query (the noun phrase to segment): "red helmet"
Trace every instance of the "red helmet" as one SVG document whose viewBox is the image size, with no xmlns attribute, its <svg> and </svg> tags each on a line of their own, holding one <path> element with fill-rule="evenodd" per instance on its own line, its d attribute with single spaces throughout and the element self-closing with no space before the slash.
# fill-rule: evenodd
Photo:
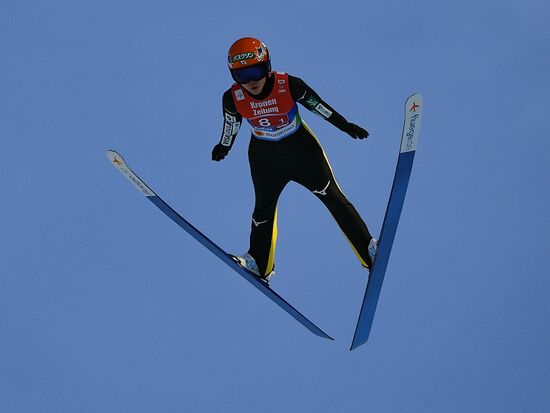
<svg viewBox="0 0 550 413">
<path fill-rule="evenodd" d="M 237 69 L 252 65 L 263 63 L 270 63 L 269 51 L 266 45 L 258 39 L 250 37 L 245 37 L 236 41 L 230 48 L 228 54 L 228 61 L 229 69 Z"/>
<path fill-rule="evenodd" d="M 243 83 L 247 83 L 241 80 L 249 79 L 246 72 L 250 72 L 241 69 L 246 69 L 252 66 L 256 66 L 253 71 L 261 74 L 260 71 L 265 75 L 271 71 L 271 63 L 268 48 L 263 42 L 258 39 L 250 37 L 245 37 L 237 40 L 230 48 L 228 54 L 228 66 L 234 79 L 238 82 Z M 238 72 L 245 74 L 244 79 L 239 79 Z"/>
</svg>

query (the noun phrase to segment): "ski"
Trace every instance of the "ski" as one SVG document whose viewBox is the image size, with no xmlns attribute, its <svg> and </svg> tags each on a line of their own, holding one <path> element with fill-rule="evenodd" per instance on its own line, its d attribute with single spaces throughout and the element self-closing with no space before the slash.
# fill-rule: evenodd
<svg viewBox="0 0 550 413">
<path fill-rule="evenodd" d="M 331 340 L 333 339 L 302 314 L 277 293 L 265 282 L 261 280 L 254 274 L 243 267 L 234 260 L 233 256 L 227 253 L 220 247 L 201 232 L 179 214 L 156 194 L 153 190 L 130 169 L 124 160 L 122 156 L 115 151 L 109 150 L 107 153 L 108 157 L 112 164 L 142 192 L 152 203 L 196 240 L 260 291 L 310 331 L 317 336 Z"/>
<path fill-rule="evenodd" d="M 378 249 L 368 281 L 355 332 L 350 351 L 364 344 L 368 340 L 387 267 L 405 197 L 412 168 L 421 125 L 423 105 L 422 94 L 414 94 L 408 98 L 405 104 L 405 118 L 398 160 L 391 191 L 378 243 Z"/>
</svg>

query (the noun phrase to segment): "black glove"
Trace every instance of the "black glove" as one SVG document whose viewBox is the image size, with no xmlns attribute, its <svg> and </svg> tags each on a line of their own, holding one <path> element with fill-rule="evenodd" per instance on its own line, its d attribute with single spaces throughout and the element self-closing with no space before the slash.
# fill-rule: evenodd
<svg viewBox="0 0 550 413">
<path fill-rule="evenodd" d="M 229 146 L 225 146 L 220 143 L 213 148 L 212 153 L 212 160 L 215 161 L 219 161 L 225 158 L 225 157 L 228 153 L 230 149 L 230 147 Z"/>
<path fill-rule="evenodd" d="M 369 136 L 369 132 L 361 127 L 353 123 L 348 123 L 344 131 L 350 135 L 353 139 L 364 139 L 368 137 Z"/>
</svg>

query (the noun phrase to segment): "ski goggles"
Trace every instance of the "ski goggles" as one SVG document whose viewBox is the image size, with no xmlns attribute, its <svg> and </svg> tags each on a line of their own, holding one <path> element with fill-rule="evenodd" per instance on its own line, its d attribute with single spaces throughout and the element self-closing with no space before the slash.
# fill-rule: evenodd
<svg viewBox="0 0 550 413">
<path fill-rule="evenodd" d="M 234 69 L 230 71 L 235 81 L 241 84 L 245 84 L 251 81 L 258 81 L 266 77 L 268 73 L 268 69 L 266 65 L 262 64 L 257 64 L 252 66 L 244 68 Z"/>
</svg>

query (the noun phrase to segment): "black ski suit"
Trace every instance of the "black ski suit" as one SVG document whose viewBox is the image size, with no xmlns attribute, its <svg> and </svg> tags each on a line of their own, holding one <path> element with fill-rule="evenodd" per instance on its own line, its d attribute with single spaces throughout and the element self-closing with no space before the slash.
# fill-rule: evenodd
<svg viewBox="0 0 550 413">
<path fill-rule="evenodd" d="M 328 209 L 344 233 L 363 266 L 368 268 L 372 265 L 368 252 L 368 246 L 372 237 L 366 225 L 354 207 L 343 194 L 337 183 L 327 158 L 321 145 L 311 130 L 296 113 L 298 121 L 291 133 L 278 140 L 267 140 L 252 134 L 248 151 L 250 167 L 255 193 L 255 204 L 252 218 L 249 253 L 255 259 L 261 274 L 266 275 L 273 271 L 277 231 L 277 202 L 282 191 L 288 182 L 293 181 L 299 183 L 317 196 Z M 271 101 L 273 87 L 277 88 L 273 71 L 260 94 L 251 95 L 243 89 L 245 96 L 241 92 L 235 93 L 235 85 L 224 93 L 223 98 L 224 126 L 220 143 L 214 149 L 212 155 L 214 160 L 222 160 L 232 147 L 244 116 L 237 109 L 240 100 L 252 98 L 252 107 L 262 108 Z M 288 88 L 293 102 L 297 102 L 355 138 L 365 138 L 369 133 L 348 121 L 325 102 L 301 79 L 288 75 Z M 262 113 L 254 109 L 254 113 Z M 263 135 L 261 131 L 256 133 Z"/>
</svg>

